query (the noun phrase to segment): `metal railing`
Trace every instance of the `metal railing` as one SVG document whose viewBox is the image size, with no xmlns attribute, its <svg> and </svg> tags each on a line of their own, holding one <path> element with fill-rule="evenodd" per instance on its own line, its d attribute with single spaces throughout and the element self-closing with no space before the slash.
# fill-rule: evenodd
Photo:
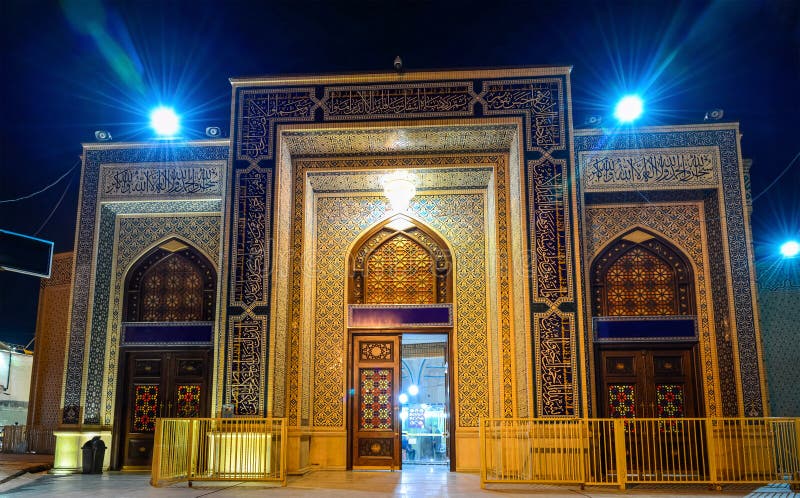
<svg viewBox="0 0 800 498">
<path fill-rule="evenodd" d="M 38 426 L 16 425 L 3 426 L 2 439 L 2 453 L 25 453 L 54 454 L 55 448 L 55 437 L 53 433 L 53 428 Z"/>
<path fill-rule="evenodd" d="M 492 483 L 535 483 L 597 485 L 614 485 L 623 489 L 630 483 L 671 484 L 706 484 L 719 488 L 722 484 L 743 483 L 788 483 L 796 490 L 800 484 L 800 418 L 676 418 L 670 419 L 483 419 L 480 427 L 481 465 L 481 486 Z"/>
<path fill-rule="evenodd" d="M 286 486 L 286 455 L 287 433 L 286 420 L 275 418 L 199 418 L 185 419 L 163 418 L 156 421 L 151 477 L 151 484 L 156 487 L 178 482 L 207 481 L 275 481 Z"/>
</svg>

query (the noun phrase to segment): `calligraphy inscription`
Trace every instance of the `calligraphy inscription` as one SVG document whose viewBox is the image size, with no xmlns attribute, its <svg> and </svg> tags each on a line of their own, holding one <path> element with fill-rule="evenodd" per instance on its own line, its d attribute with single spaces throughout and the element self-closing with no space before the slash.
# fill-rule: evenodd
<svg viewBox="0 0 800 498">
<path fill-rule="evenodd" d="M 529 127 L 528 134 L 529 148 L 535 147 L 546 148 L 561 146 L 564 142 L 563 121 L 561 117 L 559 105 L 561 96 L 559 80 L 543 80 L 539 81 L 506 81 L 486 82 L 481 97 L 485 104 L 485 114 L 504 114 L 517 111 L 524 111 L 529 119 Z"/>
<path fill-rule="evenodd" d="M 529 194 L 533 207 L 532 225 L 531 230 L 534 236 L 534 284 L 535 294 L 538 299 L 544 299 L 554 303 L 560 298 L 570 296 L 567 260 L 567 253 L 565 197 L 566 182 L 563 161 L 546 160 L 530 165 L 530 190 Z"/>
<path fill-rule="evenodd" d="M 244 321 L 232 323 L 232 328 L 230 354 L 230 376 L 229 380 L 231 400 L 235 407 L 235 414 L 240 415 L 261 415 L 261 404 L 262 366 L 261 362 L 262 354 L 262 346 L 263 322 L 247 319 Z"/>
<path fill-rule="evenodd" d="M 586 191 L 597 191 L 611 189 L 642 187 L 660 189 L 705 186 L 714 186 L 718 183 L 719 159 L 717 150 L 713 148 L 694 148 L 681 150 L 668 149 L 637 151 L 624 151 L 584 152 L 580 154 L 580 166 L 583 178 L 583 184 Z"/>
<path fill-rule="evenodd" d="M 366 117 L 391 117 L 395 116 L 416 117 L 438 113 L 450 115 L 472 115 L 476 98 L 469 83 L 459 82 L 445 86 L 441 84 L 408 86 L 391 88 L 359 87 L 339 87 L 327 88 L 325 92 L 324 105 L 326 119 L 362 119 Z"/>
<path fill-rule="evenodd" d="M 234 228 L 238 242 L 232 251 L 233 267 L 231 304 L 240 304 L 249 305 L 266 302 L 265 277 L 269 258 L 268 239 L 270 232 L 270 220 L 272 181 L 272 175 L 270 170 L 253 169 L 244 173 L 237 171 L 235 198 L 236 215 Z"/>
<path fill-rule="evenodd" d="M 222 196 L 222 165 L 205 163 L 179 164 L 166 164 L 160 163 L 152 165 L 145 163 L 138 164 L 112 165 L 103 165 L 101 171 L 101 195 L 106 198 L 119 197 L 187 196 L 205 195 Z"/>
<path fill-rule="evenodd" d="M 284 122 L 313 120 L 317 102 L 312 88 L 292 88 L 277 90 L 251 90 L 242 92 L 241 103 L 239 114 L 239 159 L 249 159 L 271 158 L 271 142 L 270 133 L 271 124 L 276 120 Z"/>
<path fill-rule="evenodd" d="M 570 318 L 551 313 L 547 316 L 538 318 L 539 347 L 540 375 L 541 394 L 539 411 L 541 416 L 574 416 L 573 358 L 571 342 L 572 328 Z"/>
</svg>

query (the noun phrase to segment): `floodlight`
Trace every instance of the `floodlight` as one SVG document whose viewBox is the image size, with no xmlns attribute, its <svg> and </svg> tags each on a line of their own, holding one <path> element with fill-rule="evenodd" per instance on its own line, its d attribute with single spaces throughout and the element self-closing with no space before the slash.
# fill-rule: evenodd
<svg viewBox="0 0 800 498">
<path fill-rule="evenodd" d="M 180 129 L 180 119 L 173 109 L 161 106 L 152 111 L 150 115 L 150 125 L 159 137 L 172 137 L 176 135 Z"/>
<path fill-rule="evenodd" d="M 621 123 L 628 123 L 633 121 L 640 117 L 643 112 L 643 108 L 644 108 L 642 99 L 636 95 L 627 95 L 621 99 L 615 107 L 614 115 Z"/>
<path fill-rule="evenodd" d="M 794 240 L 789 240 L 780 247 L 780 251 L 783 257 L 788 258 L 792 258 L 796 256 L 800 253 L 800 243 Z"/>
</svg>

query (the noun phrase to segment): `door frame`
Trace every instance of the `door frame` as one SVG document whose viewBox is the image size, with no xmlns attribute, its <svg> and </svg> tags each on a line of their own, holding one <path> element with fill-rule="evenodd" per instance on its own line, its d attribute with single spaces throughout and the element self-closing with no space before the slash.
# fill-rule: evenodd
<svg viewBox="0 0 800 498">
<path fill-rule="evenodd" d="M 449 472 L 456 472 L 456 443 L 455 430 L 456 426 L 455 407 L 455 388 L 453 340 L 454 327 L 422 327 L 421 328 L 363 329 L 352 329 L 348 330 L 347 359 L 346 416 L 347 450 L 346 470 L 353 470 L 353 447 L 354 443 L 353 422 L 357 412 L 355 405 L 355 384 L 354 370 L 355 358 L 354 345 L 356 336 L 379 336 L 384 335 L 400 337 L 400 353 L 399 362 L 401 366 L 398 372 L 398 379 L 397 388 L 399 389 L 402 372 L 402 337 L 404 333 L 423 334 L 443 334 L 447 336 L 447 363 L 448 419 L 447 425 L 448 435 L 447 442 L 449 450 Z M 402 428 L 400 427 L 397 443 L 399 445 L 402 437 Z M 396 423 L 399 423 L 399 410 L 395 410 Z M 402 456 L 397 469 L 402 471 Z"/>
<path fill-rule="evenodd" d="M 213 379 L 212 373 L 214 360 L 213 347 L 209 345 L 193 346 L 168 345 L 164 344 L 151 346 L 121 346 L 119 354 L 119 372 L 115 395 L 114 421 L 112 427 L 111 451 L 110 470 L 122 470 L 124 461 L 126 420 L 127 413 L 125 414 L 127 389 L 130 382 L 129 375 L 129 358 L 131 353 L 168 353 L 179 354 L 185 352 L 201 353 L 205 352 L 208 358 L 206 373 L 207 386 L 211 387 Z M 212 403 L 209 397 L 207 407 L 210 412 Z"/>
</svg>

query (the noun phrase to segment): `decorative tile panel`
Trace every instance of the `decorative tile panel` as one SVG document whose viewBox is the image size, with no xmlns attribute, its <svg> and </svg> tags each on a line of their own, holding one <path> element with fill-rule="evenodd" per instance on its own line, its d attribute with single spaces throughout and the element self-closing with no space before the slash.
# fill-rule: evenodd
<svg viewBox="0 0 800 498">
<path fill-rule="evenodd" d="M 626 204 L 606 206 L 593 206 L 585 208 L 585 220 L 584 247 L 589 258 L 588 265 L 615 238 L 637 227 L 652 230 L 665 236 L 679 248 L 692 262 L 694 266 L 695 291 L 697 301 L 696 308 L 700 338 L 701 374 L 703 383 L 707 416 L 716 416 L 720 408 L 716 385 L 722 380 L 714 360 L 716 343 L 711 320 L 711 286 L 706 277 L 706 267 L 703 247 L 702 220 L 708 220 L 709 215 L 705 213 L 700 202 L 671 202 L 673 203 L 651 202 L 645 205 L 639 204 Z M 585 341 L 591 342 L 591 331 L 587 329 Z M 592 385 L 591 380 L 587 380 L 588 385 Z M 590 361 L 585 356 L 584 361 Z"/>
<path fill-rule="evenodd" d="M 229 145 L 220 143 L 216 145 L 180 145 L 167 149 L 160 146 L 141 146 L 133 148 L 84 148 L 84 159 L 76 237 L 75 275 L 72 300 L 70 329 L 63 395 L 63 413 L 62 422 L 67 425 L 80 423 L 81 404 L 84 393 L 96 395 L 84 390 L 83 376 L 86 347 L 88 343 L 89 303 L 93 296 L 93 272 L 104 261 L 100 254 L 105 248 L 95 246 L 95 237 L 99 230 L 97 223 L 100 206 L 99 199 L 100 165 L 118 163 L 204 161 L 226 161 Z M 89 367 L 89 379 L 103 374 Z M 182 212 L 181 207 L 175 206 L 174 211 Z M 97 396 L 101 394 L 98 389 Z"/>
</svg>

